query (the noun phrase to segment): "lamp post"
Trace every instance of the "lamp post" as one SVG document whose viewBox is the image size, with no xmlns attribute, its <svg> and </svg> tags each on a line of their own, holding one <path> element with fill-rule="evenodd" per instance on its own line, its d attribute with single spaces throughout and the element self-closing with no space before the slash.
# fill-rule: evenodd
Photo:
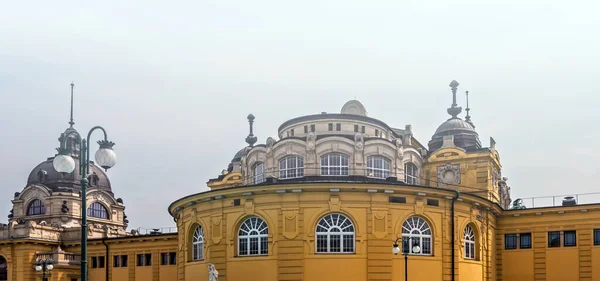
<svg viewBox="0 0 600 281">
<path fill-rule="evenodd" d="M 53 270 L 53 265 L 51 264 L 51 260 L 47 259 L 42 259 L 44 260 L 39 260 L 37 266 L 35 266 L 35 270 L 38 272 L 42 271 L 42 281 L 47 281 L 46 274 L 47 271 L 49 271 Z"/>
<path fill-rule="evenodd" d="M 81 281 L 87 281 L 87 212 L 86 191 L 88 184 L 87 174 L 88 176 L 90 167 L 89 156 L 90 152 L 86 139 L 82 139 L 80 153 L 80 168 L 79 172 L 81 176 L 81 236 Z M 112 167 L 116 164 L 116 155 L 112 148 L 115 144 L 107 139 L 107 134 L 103 127 L 95 126 L 89 132 L 87 136 L 87 140 L 89 140 L 93 131 L 98 129 L 102 131 L 104 135 L 104 140 L 98 141 L 99 149 L 95 154 L 96 163 L 106 170 Z M 57 172 L 66 173 L 70 173 L 74 171 L 75 167 L 75 163 L 71 155 L 71 148 L 68 144 L 68 137 L 72 135 L 80 136 L 77 131 L 73 130 L 66 135 L 64 133 L 61 137 L 61 146 L 59 149 L 59 154 L 53 159 L 53 166 Z"/>
<path fill-rule="evenodd" d="M 397 255 L 401 250 L 398 244 L 398 240 L 402 239 L 403 245 L 407 245 L 407 246 L 411 243 L 403 243 L 405 242 L 410 242 L 409 237 L 400 237 L 402 238 L 397 238 L 394 243 L 392 251 L 394 255 Z M 408 281 L 408 258 L 409 252 L 407 248 L 407 252 L 403 252 L 405 263 L 405 281 Z M 418 254 L 422 251 L 419 245 L 415 243 L 412 248 L 412 253 L 414 254 Z"/>
</svg>

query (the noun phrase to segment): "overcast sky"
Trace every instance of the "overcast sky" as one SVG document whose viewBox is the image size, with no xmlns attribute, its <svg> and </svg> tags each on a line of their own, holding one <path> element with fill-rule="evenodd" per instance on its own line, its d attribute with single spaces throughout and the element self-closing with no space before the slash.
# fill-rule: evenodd
<svg viewBox="0 0 600 281">
<path fill-rule="evenodd" d="M 600 70 L 600 19 L 597 15 L 600 5 L 597 1 L 462 0 L 374 1 L 144 1 L 5 1 L 0 10 L 0 177 L 0 222 L 7 220 L 14 192 L 23 190 L 30 170 L 55 153 L 58 135 L 68 127 L 70 82 L 75 81 L 75 127 L 84 135 L 93 125 L 104 125 L 119 157 L 117 164 L 109 173 L 115 195 L 124 199 L 131 229 L 174 226 L 166 208 L 179 197 L 207 190 L 206 182 L 226 168 L 233 155 L 244 146 L 248 128 L 246 115 L 256 114 L 255 131 L 260 143 L 273 136 L 282 122 L 301 115 L 339 111 L 345 102 L 357 96 L 371 116 L 399 128 L 411 123 L 416 138 L 426 145 L 437 126 L 449 117 L 445 110 L 451 103 L 450 80 L 460 81 L 459 102 L 464 107 L 464 90 L 470 90 L 472 117 L 484 147 L 493 136 L 514 198 L 600 191 L 596 182 L 599 176 Z M 100 133 L 93 135 L 94 142 L 102 137 Z"/>
</svg>

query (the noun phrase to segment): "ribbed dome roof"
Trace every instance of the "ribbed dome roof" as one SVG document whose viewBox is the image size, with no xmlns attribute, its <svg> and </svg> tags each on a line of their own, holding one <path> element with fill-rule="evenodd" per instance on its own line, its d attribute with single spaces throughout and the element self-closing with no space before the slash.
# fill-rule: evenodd
<svg viewBox="0 0 600 281">
<path fill-rule="evenodd" d="M 467 122 L 459 118 L 451 118 L 440 125 L 437 129 L 435 133 L 436 135 L 439 134 L 450 131 L 460 131 L 476 133 L 473 126 Z"/>
<path fill-rule="evenodd" d="M 45 186 L 54 191 L 66 191 L 67 189 L 80 190 L 81 186 L 80 183 L 81 177 L 79 174 L 79 159 L 75 157 L 75 170 L 71 173 L 63 175 L 55 170 L 53 166 L 53 162 L 54 157 L 52 157 L 38 165 L 31 171 L 28 178 L 27 185 L 34 184 L 40 184 Z M 111 192 L 111 186 L 109 178 L 103 170 L 92 162 L 90 163 L 89 188 L 92 189 L 102 189 Z"/>
</svg>

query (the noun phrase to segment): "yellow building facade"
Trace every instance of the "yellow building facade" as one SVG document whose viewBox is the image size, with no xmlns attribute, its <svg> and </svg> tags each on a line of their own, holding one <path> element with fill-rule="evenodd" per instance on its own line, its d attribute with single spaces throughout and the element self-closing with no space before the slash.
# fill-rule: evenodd
<svg viewBox="0 0 600 281">
<path fill-rule="evenodd" d="M 176 222 L 176 232 L 155 230 L 150 233 L 126 232 L 127 223 L 123 199 L 115 198 L 106 175 L 100 170 L 96 171 L 97 180 L 89 206 L 95 202 L 102 204 L 87 212 L 92 214 L 88 245 L 89 280 L 166 281 L 209 280 L 209 264 L 218 271 L 218 280 L 406 280 L 476 281 L 503 280 L 600 281 L 600 204 L 579 204 L 570 197 L 555 206 L 526 208 L 519 199 L 512 201 L 494 139 L 484 148 L 468 113 L 463 119 L 457 116 L 463 111 L 456 103 L 457 82 L 450 83 L 454 100 L 448 111 L 451 117 L 442 123 L 426 145 L 414 138 L 410 124 L 399 130 L 369 116 L 359 101 L 347 102 L 339 113 L 325 113 L 303 116 L 286 121 L 279 127 L 276 138 L 268 138 L 260 145 L 252 132 L 255 116 L 248 116 L 250 131 L 246 147 L 239 150 L 218 177 L 208 181 L 209 191 L 189 195 L 172 203 L 167 209 Z M 73 176 L 71 189 L 58 189 L 45 161 L 32 171 L 26 188 L 15 197 L 9 223 L 0 227 L 0 280 L 20 281 L 41 280 L 41 273 L 34 270 L 40 259 L 48 259 L 55 267 L 47 274 L 51 281 L 71 281 L 80 280 L 77 177 Z"/>
</svg>

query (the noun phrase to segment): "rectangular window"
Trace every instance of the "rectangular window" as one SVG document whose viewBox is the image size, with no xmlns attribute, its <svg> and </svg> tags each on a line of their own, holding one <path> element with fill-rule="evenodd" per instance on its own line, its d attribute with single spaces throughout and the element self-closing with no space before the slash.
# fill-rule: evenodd
<svg viewBox="0 0 600 281">
<path fill-rule="evenodd" d="M 403 197 L 390 196 L 389 198 L 389 202 L 392 203 L 406 203 L 406 199 L 407 198 Z"/>
<path fill-rule="evenodd" d="M 341 125 L 342 124 L 338 123 L 336 125 L 336 131 L 341 131 Z"/>
<path fill-rule="evenodd" d="M 316 131 L 315 126 L 313 123 L 311 126 L 311 132 L 315 132 Z"/>
<path fill-rule="evenodd" d="M 137 266 L 151 266 L 152 262 L 152 254 L 138 254 L 137 257 Z"/>
<path fill-rule="evenodd" d="M 594 229 L 594 233 L 593 237 L 594 241 L 594 245 L 600 245 L 600 229 Z"/>
<path fill-rule="evenodd" d="M 567 247 L 571 247 L 576 246 L 576 231 L 572 230 L 574 231 L 565 231 L 563 232 L 564 236 L 564 246 Z"/>
<path fill-rule="evenodd" d="M 241 199 L 234 199 L 233 202 L 233 206 L 240 206 L 241 204 Z"/>
<path fill-rule="evenodd" d="M 333 123 L 329 123 L 328 125 L 328 129 L 329 131 L 333 131 Z"/>
<path fill-rule="evenodd" d="M 167 253 L 161 253 L 161 265 L 168 265 L 169 263 L 169 254 Z"/>
<path fill-rule="evenodd" d="M 354 125 L 354 132 L 358 132 L 359 130 L 359 126 L 358 125 Z"/>
<path fill-rule="evenodd" d="M 116 268 L 121 267 L 120 262 L 120 256 L 113 256 L 113 267 Z"/>
<path fill-rule="evenodd" d="M 175 265 L 177 264 L 177 260 L 176 256 L 177 256 L 176 252 L 170 252 L 169 255 L 169 264 L 171 265 Z"/>
<path fill-rule="evenodd" d="M 294 136 L 294 129 L 291 129 L 291 134 L 289 135 Z"/>
<path fill-rule="evenodd" d="M 518 246 L 522 249 L 529 249 L 533 246 L 532 245 L 531 233 L 522 233 L 518 236 L 520 236 L 520 246 Z"/>
<path fill-rule="evenodd" d="M 379 130 L 377 129 L 375 129 L 375 137 L 378 137 L 379 133 Z"/>
<path fill-rule="evenodd" d="M 152 254 L 145 254 L 145 265 L 147 266 L 151 266 L 152 262 Z"/>
<path fill-rule="evenodd" d="M 505 234 L 505 249 L 517 249 L 517 235 L 515 234 Z"/>
<path fill-rule="evenodd" d="M 364 133 L 366 132 L 366 130 L 365 126 L 362 126 L 361 132 Z"/>
<path fill-rule="evenodd" d="M 304 127 L 304 133 L 308 133 L 308 127 L 306 124 Z"/>
<path fill-rule="evenodd" d="M 560 247 L 560 232 L 558 231 L 554 231 L 556 232 L 548 232 L 548 247 Z"/>
<path fill-rule="evenodd" d="M 427 205 L 432 206 L 439 206 L 439 201 L 434 199 L 427 199 Z"/>
<path fill-rule="evenodd" d="M 144 255 L 142 254 L 138 254 L 137 257 L 137 266 L 144 266 Z"/>
<path fill-rule="evenodd" d="M 105 266 L 105 258 L 104 256 L 100 256 L 99 258 L 98 256 L 98 268 L 104 268 Z"/>
<path fill-rule="evenodd" d="M 128 256 L 126 255 L 121 255 L 121 267 L 128 267 Z"/>
<path fill-rule="evenodd" d="M 98 268 L 98 261 L 97 257 L 91 257 L 91 268 Z"/>
</svg>

